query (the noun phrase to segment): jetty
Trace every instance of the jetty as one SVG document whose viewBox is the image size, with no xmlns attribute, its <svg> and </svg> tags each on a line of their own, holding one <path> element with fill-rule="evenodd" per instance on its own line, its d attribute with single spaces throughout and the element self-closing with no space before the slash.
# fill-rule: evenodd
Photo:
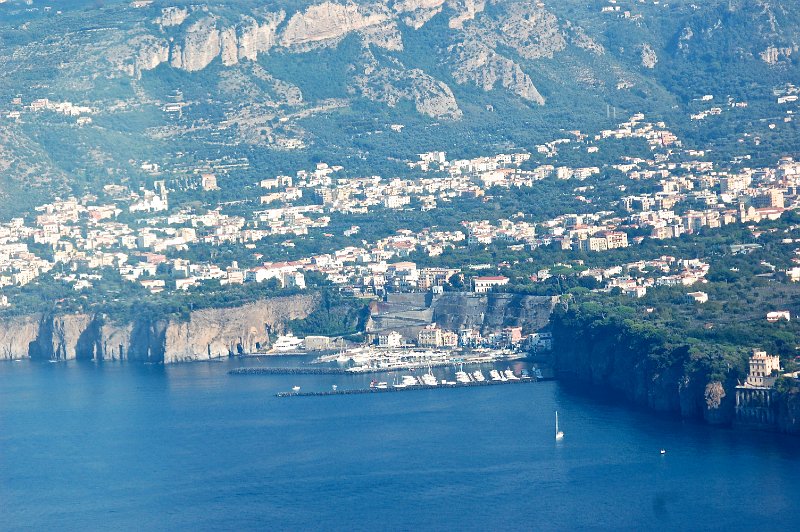
<svg viewBox="0 0 800 532">
<path fill-rule="evenodd" d="M 228 370 L 228 374 L 233 375 L 340 375 L 349 373 L 345 369 L 335 368 L 327 368 L 317 367 L 313 368 L 291 367 L 245 367 Z"/>
<path fill-rule="evenodd" d="M 345 395 L 372 394 L 401 392 L 419 390 L 449 389 L 460 388 L 524 384 L 538 382 L 533 378 L 526 378 L 517 380 L 497 381 L 491 380 L 470 382 L 466 383 L 457 383 L 430 385 L 419 385 L 400 387 L 374 388 L 364 388 L 344 390 L 335 390 L 311 392 L 302 392 L 298 391 L 282 392 L 275 394 L 276 397 L 315 397 Z"/>
</svg>

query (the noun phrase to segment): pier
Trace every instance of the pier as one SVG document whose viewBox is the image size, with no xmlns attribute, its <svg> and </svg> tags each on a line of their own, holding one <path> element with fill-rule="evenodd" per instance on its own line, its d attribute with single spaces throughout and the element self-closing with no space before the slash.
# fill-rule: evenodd
<svg viewBox="0 0 800 532">
<path fill-rule="evenodd" d="M 280 392 L 274 396 L 283 398 L 288 397 L 315 397 L 345 395 L 371 394 L 400 392 L 418 390 L 450 389 L 459 388 L 524 384 L 537 382 L 537 380 L 532 378 L 525 379 L 500 381 L 489 380 L 477 382 L 447 384 L 406 386 L 397 388 L 393 387 L 381 388 L 365 388 L 345 390 L 335 390 L 312 392 Z"/>
<path fill-rule="evenodd" d="M 336 368 L 310 368 L 288 367 L 283 368 L 279 367 L 247 367 L 229 370 L 227 374 L 234 375 L 339 375 L 351 373 L 344 369 Z"/>
</svg>

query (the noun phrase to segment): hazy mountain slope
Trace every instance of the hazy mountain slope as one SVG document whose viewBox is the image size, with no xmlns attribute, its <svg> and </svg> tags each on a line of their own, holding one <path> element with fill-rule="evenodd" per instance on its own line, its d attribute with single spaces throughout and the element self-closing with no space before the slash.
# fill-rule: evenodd
<svg viewBox="0 0 800 532">
<path fill-rule="evenodd" d="M 520 0 L 462 0 L 223 2 L 201 4 L 158 0 L 139 8 L 132 2 L 59 2 L 58 10 L 36 0 L 31 5 L 13 0 L 0 5 L 0 109 L 4 129 L 2 152 L 16 163 L 4 170 L 6 180 L 47 182 L 64 173 L 79 190 L 106 182 L 144 179 L 140 163 L 179 157 L 185 166 L 223 156 L 248 158 L 253 174 L 288 169 L 299 161 L 325 158 L 373 168 L 429 148 L 467 154 L 492 146 L 529 148 L 568 129 L 589 129 L 608 124 L 607 106 L 616 107 L 620 115 L 640 111 L 661 116 L 690 138 L 705 142 L 721 139 L 720 150 L 734 145 L 741 128 L 771 111 L 773 89 L 797 78 L 800 22 L 792 1 L 715 0 L 698 4 L 676 0 L 667 4 L 567 0 L 541 4 Z M 698 125 L 687 120 L 694 100 L 704 94 L 749 101 L 750 107 L 731 123 Z M 74 116 L 59 110 L 28 111 L 26 106 L 42 98 L 86 108 Z M 383 133 L 392 123 L 406 126 L 400 134 Z"/>
</svg>

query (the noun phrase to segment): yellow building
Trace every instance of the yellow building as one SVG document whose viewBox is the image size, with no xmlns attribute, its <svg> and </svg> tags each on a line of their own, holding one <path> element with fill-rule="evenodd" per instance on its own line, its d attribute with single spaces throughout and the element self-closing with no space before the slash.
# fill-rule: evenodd
<svg viewBox="0 0 800 532">
<path fill-rule="evenodd" d="M 780 361 L 778 356 L 774 355 L 769 355 L 764 351 L 755 350 L 749 360 L 749 371 L 746 383 L 748 387 L 769 388 L 773 386 L 777 377 L 772 374 L 780 371 Z"/>
</svg>

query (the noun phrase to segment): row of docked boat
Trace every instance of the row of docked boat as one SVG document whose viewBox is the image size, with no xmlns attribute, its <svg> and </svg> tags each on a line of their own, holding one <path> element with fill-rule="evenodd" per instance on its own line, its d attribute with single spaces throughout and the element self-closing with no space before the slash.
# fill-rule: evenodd
<svg viewBox="0 0 800 532">
<path fill-rule="evenodd" d="M 498 371 L 500 370 L 490 370 L 490 376 L 492 381 L 499 381 L 520 380 L 520 377 L 518 377 L 510 370 Z"/>
<path fill-rule="evenodd" d="M 375 389 L 388 389 L 389 387 L 401 389 L 416 386 L 440 386 L 481 383 L 489 380 L 494 381 L 511 381 L 528 380 L 532 378 L 525 369 L 520 376 L 516 376 L 510 369 L 504 370 L 490 370 L 488 379 L 480 369 L 472 372 L 466 372 L 462 369 L 456 372 L 454 381 L 444 379 L 438 380 L 429 367 L 428 373 L 414 376 L 410 375 L 401 376 L 399 380 L 395 379 L 391 385 L 385 381 L 372 380 L 370 384 L 370 388 Z"/>
</svg>

